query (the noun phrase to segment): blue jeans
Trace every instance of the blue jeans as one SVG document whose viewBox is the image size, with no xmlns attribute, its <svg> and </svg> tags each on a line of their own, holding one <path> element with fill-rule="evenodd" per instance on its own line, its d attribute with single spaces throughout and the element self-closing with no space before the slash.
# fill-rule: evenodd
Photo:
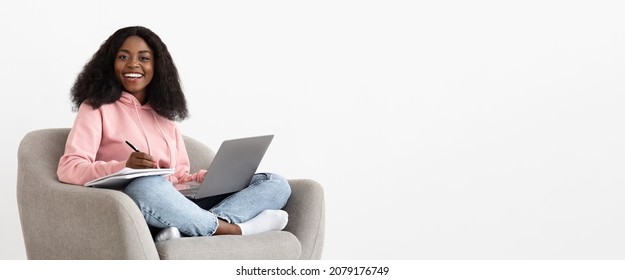
<svg viewBox="0 0 625 280">
<path fill-rule="evenodd" d="M 132 198 L 139 207 L 148 224 L 156 228 L 177 227 L 184 234 L 188 236 L 209 236 L 214 234 L 218 225 L 218 218 L 231 223 L 241 223 L 253 218 L 263 211 L 268 209 L 281 210 L 286 204 L 291 193 L 291 189 L 286 179 L 277 174 L 267 173 L 260 173 L 253 176 L 249 187 L 230 195 L 209 209 L 203 209 L 199 199 L 198 204 L 184 196 L 172 186 L 171 182 L 161 176 L 151 176 L 136 178 L 123 191 Z"/>
</svg>

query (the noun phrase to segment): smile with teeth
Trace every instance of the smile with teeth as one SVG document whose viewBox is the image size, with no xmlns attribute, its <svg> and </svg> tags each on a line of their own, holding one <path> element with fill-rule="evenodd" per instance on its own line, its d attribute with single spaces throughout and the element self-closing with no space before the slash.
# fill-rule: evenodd
<svg viewBox="0 0 625 280">
<path fill-rule="evenodd" d="M 125 73 L 123 74 L 125 78 L 130 78 L 134 79 L 143 77 L 144 75 L 140 73 Z"/>
</svg>

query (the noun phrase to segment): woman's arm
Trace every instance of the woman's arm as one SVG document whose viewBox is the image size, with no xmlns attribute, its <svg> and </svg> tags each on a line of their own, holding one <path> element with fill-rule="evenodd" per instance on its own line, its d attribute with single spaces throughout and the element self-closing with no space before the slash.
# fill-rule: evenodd
<svg viewBox="0 0 625 280">
<path fill-rule="evenodd" d="M 118 171 L 124 168 L 127 162 L 123 161 L 96 161 L 96 156 L 100 147 L 102 136 L 102 116 L 100 110 L 94 109 L 89 105 L 83 103 L 79 108 L 72 130 L 70 132 L 66 143 L 64 155 L 60 159 L 57 171 L 57 175 L 60 181 L 71 184 L 82 185 L 89 181 Z"/>
</svg>

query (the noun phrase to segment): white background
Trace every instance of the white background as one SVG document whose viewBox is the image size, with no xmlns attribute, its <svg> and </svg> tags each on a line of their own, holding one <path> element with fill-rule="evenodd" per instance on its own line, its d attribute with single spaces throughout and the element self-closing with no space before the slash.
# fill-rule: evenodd
<svg viewBox="0 0 625 280">
<path fill-rule="evenodd" d="M 165 41 L 177 65 L 189 103 L 191 118 L 180 124 L 183 132 L 216 148 L 224 139 L 268 133 L 277 135 L 260 169 L 283 174 L 290 178 L 313 178 L 325 186 L 327 219 L 324 259 L 623 259 L 625 255 L 625 149 L 624 142 L 625 6 L 617 1 L 208 1 L 200 6 L 173 1 L 7 1 L 0 3 L 0 83 L 3 100 L 0 175 L 4 182 L 0 192 L 0 259 L 25 259 L 15 195 L 17 146 L 27 132 L 41 128 L 70 127 L 74 118 L 68 93 L 78 72 L 106 38 L 119 28 L 141 24 L 155 31 Z"/>
</svg>

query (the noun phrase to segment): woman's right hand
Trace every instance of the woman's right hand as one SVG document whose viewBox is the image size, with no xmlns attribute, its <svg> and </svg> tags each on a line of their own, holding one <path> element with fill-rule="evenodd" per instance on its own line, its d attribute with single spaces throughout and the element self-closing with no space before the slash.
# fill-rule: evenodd
<svg viewBox="0 0 625 280">
<path fill-rule="evenodd" d="M 126 163 L 126 167 L 137 169 L 154 168 L 158 168 L 158 165 L 150 155 L 142 152 L 134 152 L 130 154 L 129 158 Z"/>
</svg>

